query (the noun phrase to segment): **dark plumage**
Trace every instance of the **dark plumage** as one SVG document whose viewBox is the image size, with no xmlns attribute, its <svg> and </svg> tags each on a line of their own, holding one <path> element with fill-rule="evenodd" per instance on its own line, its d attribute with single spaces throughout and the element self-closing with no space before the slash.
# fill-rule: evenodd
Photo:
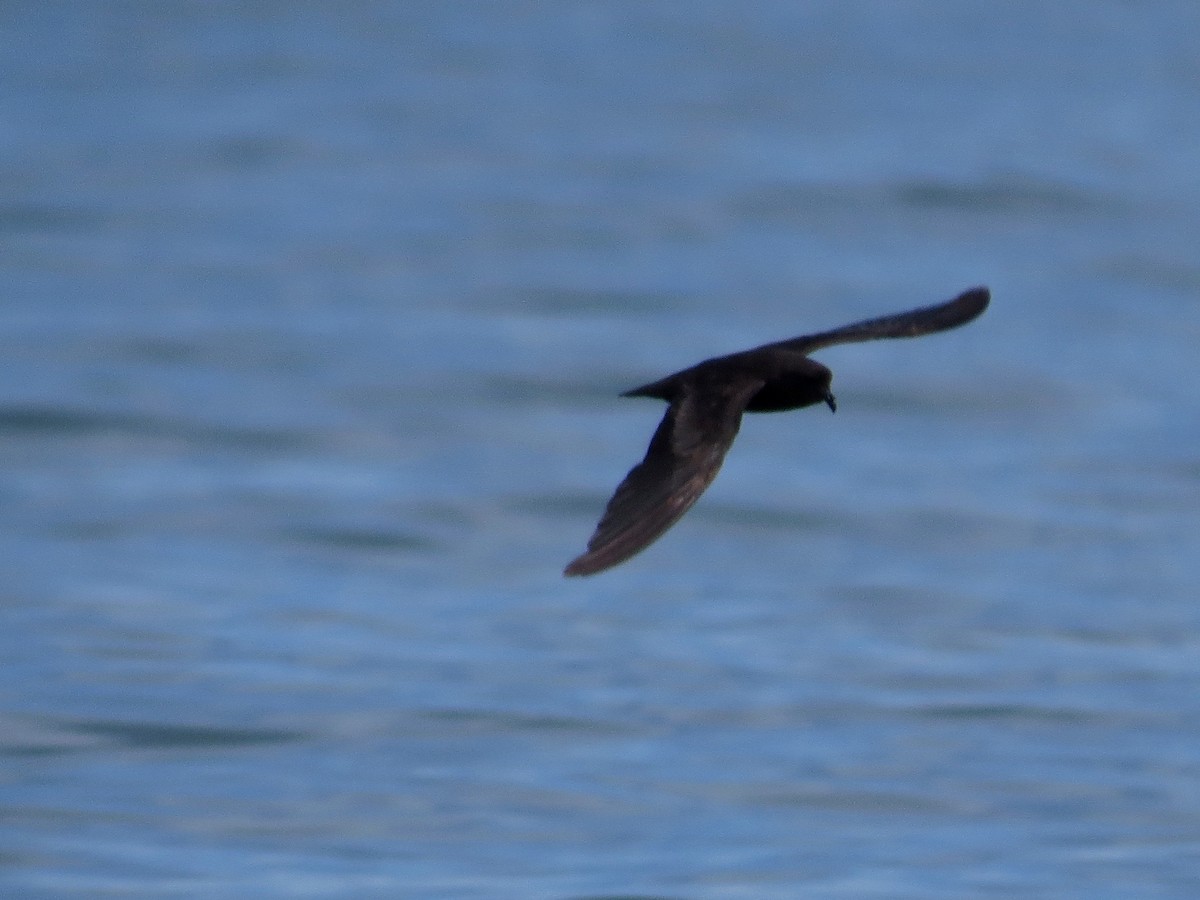
<svg viewBox="0 0 1200 900">
<path fill-rule="evenodd" d="M 662 399 L 670 404 L 650 443 L 645 458 L 626 475 L 609 502 L 585 552 L 565 568 L 564 575 L 590 575 L 619 564 L 641 551 L 668 530 L 695 502 L 714 479 L 738 431 L 743 413 L 791 410 L 823 402 L 836 411 L 836 401 L 830 390 L 832 372 L 806 354 L 829 345 L 887 338 L 912 337 L 950 329 L 970 321 L 985 311 L 991 295 L 985 287 L 976 287 L 947 302 L 861 322 L 707 360 L 657 381 L 629 391 L 621 396 L 644 396 Z"/>
</svg>

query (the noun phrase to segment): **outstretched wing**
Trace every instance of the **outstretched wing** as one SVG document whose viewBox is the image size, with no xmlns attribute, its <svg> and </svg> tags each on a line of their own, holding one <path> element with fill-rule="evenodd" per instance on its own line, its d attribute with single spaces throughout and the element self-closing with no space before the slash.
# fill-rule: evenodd
<svg viewBox="0 0 1200 900">
<path fill-rule="evenodd" d="M 945 303 L 919 308 L 896 314 L 862 321 L 824 332 L 799 337 L 775 343 L 768 346 L 807 354 L 820 348 L 836 344 L 891 338 L 919 336 L 955 328 L 979 316 L 988 306 L 991 294 L 986 287 L 975 287 Z"/>
<path fill-rule="evenodd" d="M 738 379 L 731 384 L 699 379 L 684 386 L 679 397 L 670 405 L 654 435 L 643 460 L 628 473 L 611 498 L 585 552 L 565 567 L 564 576 L 590 575 L 619 564 L 641 551 L 668 530 L 697 500 L 714 479 L 739 429 L 741 417 L 749 398 L 763 385 L 761 380 Z"/>
</svg>

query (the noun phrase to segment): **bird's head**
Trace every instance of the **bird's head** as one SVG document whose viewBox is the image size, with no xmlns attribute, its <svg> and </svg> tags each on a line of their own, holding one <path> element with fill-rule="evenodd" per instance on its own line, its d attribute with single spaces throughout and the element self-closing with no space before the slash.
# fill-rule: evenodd
<svg viewBox="0 0 1200 900">
<path fill-rule="evenodd" d="M 837 405 L 836 398 L 831 390 L 832 372 L 829 368 L 814 360 L 806 359 L 809 375 L 815 395 L 810 403 L 823 402 L 836 414 Z"/>
</svg>

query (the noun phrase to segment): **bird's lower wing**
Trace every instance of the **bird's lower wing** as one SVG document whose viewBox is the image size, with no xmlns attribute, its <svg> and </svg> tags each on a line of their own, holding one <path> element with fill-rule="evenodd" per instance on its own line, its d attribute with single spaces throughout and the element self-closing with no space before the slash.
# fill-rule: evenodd
<svg viewBox="0 0 1200 900">
<path fill-rule="evenodd" d="M 652 439 L 644 459 L 626 475 L 609 502 L 585 552 L 565 567 L 564 575 L 590 575 L 619 564 L 644 549 L 668 530 L 697 500 L 714 479 L 736 435 L 747 399 L 762 385 L 758 382 L 742 384 L 714 393 L 694 394 L 670 405 Z"/>
<path fill-rule="evenodd" d="M 806 354 L 823 347 L 837 344 L 881 339 L 918 336 L 951 329 L 966 323 L 980 315 L 988 306 L 990 294 L 987 288 L 979 287 L 968 290 L 949 301 L 896 314 L 862 321 L 824 332 L 799 337 L 767 345 Z"/>
</svg>

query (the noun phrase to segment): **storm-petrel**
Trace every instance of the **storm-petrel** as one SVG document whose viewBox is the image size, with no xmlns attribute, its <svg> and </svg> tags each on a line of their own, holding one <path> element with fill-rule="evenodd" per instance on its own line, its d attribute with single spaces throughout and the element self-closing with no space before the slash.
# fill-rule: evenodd
<svg viewBox="0 0 1200 900">
<path fill-rule="evenodd" d="M 709 359 L 660 380 L 625 392 L 622 396 L 659 398 L 670 404 L 652 439 L 644 459 L 627 474 L 610 500 L 584 554 L 567 564 L 564 576 L 590 575 L 624 562 L 659 538 L 693 505 L 715 477 L 739 429 L 743 412 L 765 412 L 791 410 L 823 402 L 836 412 L 836 401 L 830 389 L 832 372 L 806 355 L 814 350 L 841 343 L 924 335 L 957 327 L 979 316 L 987 308 L 991 294 L 986 287 L 975 287 L 944 303 L 854 323 L 832 330 L 799 337 L 724 356 Z"/>
</svg>

